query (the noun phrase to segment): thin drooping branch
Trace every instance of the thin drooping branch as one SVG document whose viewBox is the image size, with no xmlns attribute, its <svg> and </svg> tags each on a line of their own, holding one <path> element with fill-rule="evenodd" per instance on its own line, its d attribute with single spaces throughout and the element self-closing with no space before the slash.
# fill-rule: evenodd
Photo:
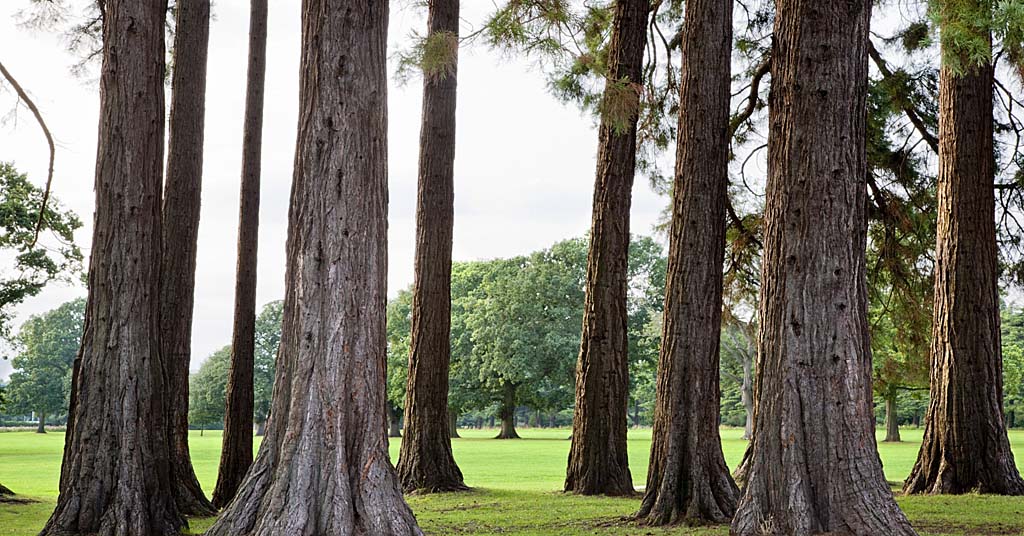
<svg viewBox="0 0 1024 536">
<path fill-rule="evenodd" d="M 938 138 L 929 131 L 917 109 L 911 105 L 906 103 L 901 103 L 900 107 L 924 140 L 929 146 L 934 154 L 938 154 Z M 889 80 L 893 79 L 894 73 L 889 67 L 885 60 L 881 56 L 871 40 L 868 40 L 868 52 L 870 57 L 884 79 Z"/>
<path fill-rule="evenodd" d="M 765 75 L 769 74 L 771 69 L 771 63 L 770 58 L 766 58 L 753 72 L 746 104 L 745 108 L 730 120 L 730 137 L 734 136 L 740 126 L 746 122 L 756 110 L 759 99 L 759 87 L 761 82 Z"/>
<path fill-rule="evenodd" d="M 32 113 L 45 136 L 49 150 L 49 157 L 48 172 L 33 238 L 27 249 L 31 250 L 36 245 L 43 222 L 46 206 L 50 195 L 54 171 L 55 153 L 55 143 L 52 135 L 38 107 L 20 84 L 0 61 L 0 72 L 16 92 L 19 98 Z"/>
</svg>

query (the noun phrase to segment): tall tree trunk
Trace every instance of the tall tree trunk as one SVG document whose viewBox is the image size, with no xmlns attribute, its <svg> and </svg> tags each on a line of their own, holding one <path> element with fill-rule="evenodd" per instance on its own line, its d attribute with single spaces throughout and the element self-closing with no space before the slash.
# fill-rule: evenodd
<svg viewBox="0 0 1024 536">
<path fill-rule="evenodd" d="M 299 126 L 289 221 L 285 301 L 279 357 L 268 430 L 258 456 L 233 501 L 209 531 L 208 536 L 335 535 L 405 536 L 422 534 L 402 496 L 397 476 L 389 459 L 385 434 L 387 219 L 387 0 L 304 0 L 302 7 L 302 41 Z"/>
<path fill-rule="evenodd" d="M 500 430 L 496 439 L 520 439 L 515 427 L 516 423 L 516 410 L 517 398 L 516 394 L 517 389 L 516 385 L 510 382 L 505 382 L 503 386 L 503 398 L 501 406 L 499 410 L 500 426 Z M 490 426 L 494 426 L 493 418 Z"/>
<path fill-rule="evenodd" d="M 164 146 L 165 0 L 105 0 L 100 88 L 100 117 L 95 183 L 96 201 L 88 283 L 89 288 L 81 347 L 73 368 L 72 391 L 58 502 L 41 535 L 65 535 L 82 534 L 156 536 L 177 534 L 186 523 L 174 500 L 166 405 L 168 398 L 160 349 L 160 310 L 161 210 Z"/>
<path fill-rule="evenodd" d="M 429 0 L 427 41 L 440 41 L 449 56 L 435 70 L 423 72 L 423 103 L 420 142 L 417 213 L 417 232 L 409 365 L 405 406 L 405 433 L 401 445 L 397 470 L 404 491 L 437 492 L 466 490 L 462 474 L 452 455 L 448 407 L 451 312 L 451 275 L 454 210 L 454 175 L 459 15 L 459 0 Z"/>
<path fill-rule="evenodd" d="M 1010 495 L 1024 495 L 1024 483 L 1015 465 L 1003 419 L 1003 389 L 996 232 L 995 223 L 993 128 L 993 67 L 989 64 L 969 67 L 960 75 L 947 65 L 940 70 L 938 207 L 934 302 L 931 355 L 930 398 L 923 439 L 918 458 L 904 486 L 905 493 L 965 493 L 973 491 Z"/>
<path fill-rule="evenodd" d="M 36 433 L 41 434 L 46 434 L 45 424 L 46 426 L 46 413 L 40 413 L 38 419 L 38 423 Z"/>
<path fill-rule="evenodd" d="M 219 508 L 225 507 L 235 495 L 253 461 L 254 361 L 257 265 L 262 140 L 267 32 L 267 0 L 251 0 L 246 105 L 245 109 L 238 237 L 234 318 L 231 359 L 227 389 L 224 434 L 217 482 L 212 503 Z"/>
<path fill-rule="evenodd" d="M 896 393 L 894 392 L 887 395 L 885 399 L 885 422 L 886 434 L 884 442 L 901 442 L 900 432 L 898 418 L 898 407 Z"/>
<path fill-rule="evenodd" d="M 753 436 L 754 408 L 753 375 L 754 356 L 751 354 L 744 354 L 742 366 L 743 370 L 741 389 L 741 401 L 744 407 L 745 415 L 745 420 L 744 433 L 741 439 L 751 440 Z"/>
<path fill-rule="evenodd" d="M 638 516 L 647 522 L 658 525 L 685 520 L 689 523 L 727 523 L 735 511 L 739 493 L 725 462 L 719 432 L 719 369 L 727 190 L 728 185 L 730 74 L 732 23 L 732 0 L 691 0 L 686 3 L 681 47 L 683 61 L 680 73 L 680 112 L 662 346 L 659 360 L 654 425 L 647 486 Z"/>
<path fill-rule="evenodd" d="M 634 180 L 640 88 L 650 6 L 649 0 L 618 0 L 614 5 L 614 15 L 603 104 L 594 192 L 591 237 L 587 265 L 587 278 L 580 350 L 576 370 L 574 419 L 564 490 L 585 495 L 603 494 L 617 496 L 633 495 L 634 491 L 627 454 L 628 378 L 627 293 L 631 192 Z"/>
<path fill-rule="evenodd" d="M 188 438 L 189 371 L 191 352 L 197 243 L 200 216 L 210 4 L 209 0 L 178 0 L 176 7 L 176 24 L 166 180 L 163 204 L 162 254 L 160 298 L 161 331 L 160 341 L 167 385 L 168 437 L 171 451 L 172 485 L 178 507 L 183 515 L 212 516 L 216 511 L 203 492 L 194 471 L 190 456 Z"/>
<path fill-rule="evenodd" d="M 449 408 L 449 436 L 451 439 L 460 438 L 458 430 L 458 422 L 459 414 L 457 410 Z"/>
<path fill-rule="evenodd" d="M 768 174 L 758 340 L 759 369 L 753 443 L 748 482 L 732 524 L 733 535 L 794 534 L 915 534 L 885 481 L 876 447 L 871 384 L 871 355 L 867 319 L 866 266 L 866 140 L 867 44 L 871 2 L 867 0 L 844 2 L 805 2 L 778 0 L 775 19 L 769 122 Z"/>
</svg>

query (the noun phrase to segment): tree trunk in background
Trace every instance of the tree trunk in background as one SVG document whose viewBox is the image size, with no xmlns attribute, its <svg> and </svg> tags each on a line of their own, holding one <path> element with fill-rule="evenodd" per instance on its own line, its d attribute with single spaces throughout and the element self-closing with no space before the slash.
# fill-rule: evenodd
<svg viewBox="0 0 1024 536">
<path fill-rule="evenodd" d="M 299 125 L 289 222 L 285 300 L 280 348 L 268 431 L 258 456 L 233 501 L 206 535 L 210 536 L 345 535 L 403 536 L 422 534 L 402 496 L 397 476 L 389 458 L 385 427 L 386 387 L 387 161 L 387 0 L 305 0 L 302 5 L 302 37 Z"/>
<path fill-rule="evenodd" d="M 867 44 L 871 1 L 803 2 L 780 0 L 777 4 L 772 54 L 772 88 L 769 106 L 769 144 L 759 322 L 755 431 L 747 486 L 731 526 L 732 535 L 744 536 L 771 534 L 862 534 L 911 535 L 916 534 L 896 503 L 884 477 L 876 448 L 871 379 L 872 366 L 867 319 L 866 264 L 866 144 Z"/>
<path fill-rule="evenodd" d="M 412 300 L 410 357 L 405 404 L 404 439 L 401 444 L 397 471 L 404 491 L 439 492 L 466 490 L 462 474 L 452 455 L 448 404 L 451 313 L 451 275 L 454 210 L 454 176 L 459 14 L 459 0 L 429 0 L 427 40 L 444 40 L 452 56 L 435 72 L 424 72 L 418 182 L 415 278 Z"/>
<path fill-rule="evenodd" d="M 261 437 L 265 435 L 266 427 L 266 420 L 256 422 L 256 430 L 255 434 L 257 437 Z"/>
<path fill-rule="evenodd" d="M 629 392 L 627 318 L 627 292 L 631 193 L 636 163 L 636 143 L 640 88 L 650 6 L 649 0 L 620 0 L 615 2 L 612 32 L 608 54 L 609 72 L 604 95 L 605 110 L 601 120 L 587 275 L 581 345 L 576 370 L 574 419 L 564 491 L 587 495 L 629 496 L 634 493 L 627 452 L 627 425 Z M 629 110 L 614 110 L 628 106 Z"/>
<path fill-rule="evenodd" d="M 916 463 L 904 485 L 905 493 L 963 493 L 974 492 L 1013 495 L 1024 495 L 1024 484 L 1015 465 L 1003 418 L 1003 389 L 998 277 L 998 253 L 995 224 L 993 129 L 993 66 L 973 66 L 960 76 L 946 65 L 940 71 L 938 211 L 934 303 L 931 355 L 930 398 L 923 440 Z"/>
<path fill-rule="evenodd" d="M 168 399 L 160 350 L 160 311 L 161 209 L 164 149 L 165 0 L 106 0 L 100 84 L 100 117 L 95 183 L 96 201 L 88 283 L 88 294 L 81 348 L 74 364 L 69 415 L 57 506 L 41 534 L 61 536 L 83 534 L 138 536 L 176 535 L 186 524 L 174 501 L 166 406 Z"/>
<path fill-rule="evenodd" d="M 893 393 L 885 398 L 885 420 L 886 434 L 884 442 L 901 442 L 900 432 L 898 418 L 898 407 L 896 395 Z"/>
<path fill-rule="evenodd" d="M 637 516 L 648 523 L 659 525 L 681 521 L 689 523 L 725 523 L 732 518 L 740 492 L 731 477 L 723 455 L 719 431 L 719 373 L 721 321 L 729 157 L 730 67 L 732 24 L 732 0 L 690 0 L 686 3 L 681 48 L 683 61 L 680 76 L 680 112 L 662 342 L 657 375 L 657 393 L 648 479 L 644 498 Z"/>
<path fill-rule="evenodd" d="M 234 318 L 231 360 L 227 390 L 223 444 L 216 487 L 213 496 L 213 504 L 219 508 L 225 507 L 233 498 L 253 460 L 254 352 L 255 339 L 257 260 L 264 95 L 266 62 L 267 22 L 267 0 L 251 0 L 246 104 L 245 109 L 238 237 Z"/>
<path fill-rule="evenodd" d="M 459 415 L 457 411 L 449 408 L 449 437 L 452 439 L 456 438 L 460 438 L 458 430 L 458 421 Z"/>
<path fill-rule="evenodd" d="M 744 432 L 742 439 L 749 440 L 753 438 L 754 406 L 753 379 L 753 363 L 755 355 L 745 355 L 742 365 L 743 373 L 741 388 L 741 401 L 744 407 L 745 415 L 745 421 Z"/>
<path fill-rule="evenodd" d="M 499 433 L 496 439 L 520 439 L 515 427 L 515 415 L 517 399 L 516 394 L 517 387 L 513 383 L 507 382 L 503 386 L 503 399 L 502 404 L 499 410 L 499 417 L 501 421 L 501 425 Z M 490 427 L 494 426 L 493 417 Z"/>
<path fill-rule="evenodd" d="M 388 437 L 397 438 L 401 438 L 402 436 L 401 432 L 402 410 L 396 406 L 390 403 L 387 404 Z"/>
<path fill-rule="evenodd" d="M 38 423 L 36 433 L 41 434 L 45 434 L 46 432 L 45 426 L 46 420 L 46 415 L 41 413 L 38 418 Z"/>
<path fill-rule="evenodd" d="M 167 165 L 163 203 L 162 251 L 160 293 L 160 342 L 167 386 L 168 437 L 171 451 L 172 484 L 178 508 L 183 515 L 210 516 L 217 512 L 204 494 L 195 474 L 190 456 L 188 439 L 189 371 L 191 352 L 197 243 L 200 216 L 210 7 L 210 0 L 177 0 L 176 20 Z"/>
</svg>

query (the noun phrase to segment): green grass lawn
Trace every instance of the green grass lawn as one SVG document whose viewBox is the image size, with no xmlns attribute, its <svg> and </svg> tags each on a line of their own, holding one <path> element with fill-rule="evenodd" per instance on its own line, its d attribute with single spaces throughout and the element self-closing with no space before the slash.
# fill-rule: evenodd
<svg viewBox="0 0 1024 536">
<path fill-rule="evenodd" d="M 520 429 L 523 440 L 502 441 L 490 439 L 494 430 L 461 430 L 462 438 L 453 441 L 454 453 L 473 492 L 409 497 L 409 501 L 427 534 L 578 535 L 657 535 L 664 534 L 723 535 L 729 533 L 725 527 L 656 529 L 636 527 L 622 519 L 637 510 L 639 498 L 626 499 L 577 497 L 560 493 L 569 446 L 569 430 Z M 0 483 L 39 502 L 21 505 L 0 505 L 0 536 L 27 536 L 36 534 L 44 524 L 56 499 L 64 436 L 61 432 L 39 435 L 29 432 L 0 433 Z M 922 535 L 1024 535 L 1024 499 L 972 495 L 955 497 L 899 497 L 900 503 Z M 921 436 L 920 430 L 903 430 L 904 444 L 879 444 L 887 479 L 898 483 L 911 471 Z M 221 440 L 220 432 L 193 433 L 191 437 L 192 455 L 198 477 L 209 494 L 214 487 Z M 644 485 L 650 442 L 650 430 L 637 430 L 630 434 L 630 462 L 636 486 Z M 746 444 L 739 429 L 722 429 L 724 452 L 731 467 L 738 463 Z M 1010 433 L 1019 467 L 1024 465 L 1024 430 Z M 192 531 L 198 533 L 210 525 L 213 519 L 195 519 L 191 523 Z M 397 457 L 398 441 L 391 441 L 391 458 Z"/>
</svg>

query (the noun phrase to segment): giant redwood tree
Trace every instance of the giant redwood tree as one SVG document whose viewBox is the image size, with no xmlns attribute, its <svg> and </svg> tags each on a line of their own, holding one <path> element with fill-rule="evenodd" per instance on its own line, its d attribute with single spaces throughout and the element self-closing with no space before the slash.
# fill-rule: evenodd
<svg viewBox="0 0 1024 536">
<path fill-rule="evenodd" d="M 587 264 L 587 279 L 580 351 L 576 367 L 575 400 L 572 439 L 564 490 L 584 494 L 630 495 L 634 493 L 627 452 L 627 418 L 629 394 L 627 320 L 627 295 L 630 207 L 636 160 L 637 125 L 650 0 L 617 0 L 615 4 L 599 135 L 598 160 L 594 193 L 591 238 Z"/>
<path fill-rule="evenodd" d="M 655 415 L 647 488 L 638 516 L 656 525 L 677 521 L 722 523 L 731 520 L 740 493 L 724 460 L 719 433 L 719 344 L 721 328 L 729 154 L 730 74 L 732 27 L 732 0 L 687 0 L 681 41 L 680 114 L 661 352 L 659 357 Z"/>
<path fill-rule="evenodd" d="M 284 317 L 270 421 L 260 451 L 239 491 L 208 534 L 212 536 L 307 534 L 401 536 L 422 534 L 403 498 L 397 476 L 388 456 L 385 423 L 387 220 L 387 54 L 388 0 L 305 0 L 302 4 L 302 41 L 299 124 L 289 221 Z"/>
<path fill-rule="evenodd" d="M 943 34 L 942 41 L 944 63 L 940 72 L 939 107 L 939 157 L 937 229 L 929 404 L 923 441 L 917 460 L 903 488 L 906 493 L 966 493 L 974 491 L 1010 495 L 1024 495 L 1024 481 L 1017 470 L 1007 436 L 1003 411 L 1003 389 L 994 187 L 995 163 L 993 148 L 993 65 L 989 60 L 975 65 L 957 49 L 960 44 Z M 944 24 L 963 17 L 989 18 L 989 1 L 973 0 L 961 2 L 940 2 L 939 12 Z M 992 45 L 989 30 L 980 30 L 981 35 L 971 36 L 987 48 Z M 986 27 L 959 24 L 960 29 Z"/>
<path fill-rule="evenodd" d="M 73 370 L 71 403 L 57 505 L 41 534 L 61 536 L 79 534 L 158 536 L 176 534 L 185 524 L 174 499 L 166 404 L 169 397 L 160 350 L 160 312 L 161 210 L 164 145 L 164 42 L 165 0 L 105 0 L 100 88 L 100 116 L 95 184 L 96 200 L 83 339 Z"/>
<path fill-rule="evenodd" d="M 410 352 L 405 405 L 405 428 L 397 470 L 404 491 L 440 492 L 466 490 L 461 472 L 452 454 L 448 403 L 451 317 L 451 275 L 454 210 L 454 174 L 459 0 L 429 0 L 428 34 L 424 41 L 422 122 L 420 136 L 415 267 L 415 277 L 412 299 Z"/>
<path fill-rule="evenodd" d="M 234 315 L 231 354 L 226 399 L 224 431 L 217 483 L 213 496 L 213 504 L 219 508 L 226 506 L 234 496 L 253 460 L 254 357 L 255 345 L 257 261 L 263 117 L 265 83 L 268 0 L 250 0 L 249 45 L 240 198 Z"/>
<path fill-rule="evenodd" d="M 769 114 L 768 175 L 766 190 L 758 349 L 761 362 L 757 378 L 755 423 L 748 482 L 732 524 L 732 534 L 743 536 L 770 534 L 915 534 L 885 481 L 876 448 L 871 385 L 871 355 L 867 319 L 866 270 L 866 145 L 867 45 L 871 0 L 811 2 L 799 0 L 776 1 Z"/>
<path fill-rule="evenodd" d="M 160 347 L 166 375 L 169 442 L 171 446 L 173 489 L 179 509 L 185 515 L 212 515 L 215 510 L 204 494 L 194 472 L 189 452 L 188 393 L 197 245 L 200 210 L 203 156 L 206 82 L 210 11 L 210 0 L 178 0 L 176 7 L 176 24 L 167 164 L 163 205 L 162 252 L 160 298 Z"/>
</svg>

